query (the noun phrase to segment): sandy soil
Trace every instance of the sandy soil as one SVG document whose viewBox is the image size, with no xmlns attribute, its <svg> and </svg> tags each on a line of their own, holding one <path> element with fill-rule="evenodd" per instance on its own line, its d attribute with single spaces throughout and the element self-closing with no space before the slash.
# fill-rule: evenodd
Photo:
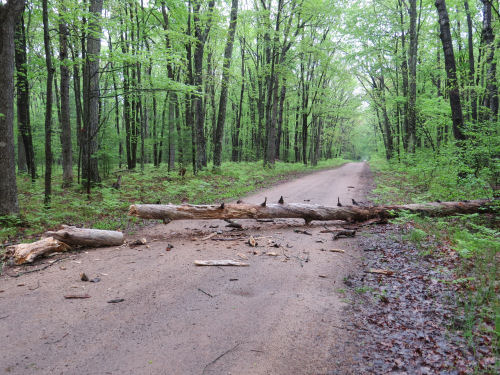
<svg viewBox="0 0 500 375">
<path fill-rule="evenodd" d="M 321 232 L 325 223 L 314 222 L 306 227 L 302 220 L 277 220 L 273 223 L 262 223 L 251 220 L 239 220 L 245 230 L 234 231 L 221 221 L 182 221 L 155 225 L 130 235 L 129 239 L 144 237 L 149 241 L 147 246 L 94 249 L 65 255 L 48 269 L 16 278 L 0 276 L 0 373 L 17 374 L 348 374 L 357 346 L 344 324 L 346 304 L 342 300 L 343 278 L 357 270 L 361 253 L 357 246 L 357 239 L 332 240 L 331 234 Z M 347 205 L 351 198 L 362 201 L 369 187 L 371 177 L 366 163 L 349 163 L 337 169 L 318 172 L 274 187 L 245 198 L 246 202 L 261 203 L 266 196 L 273 203 L 283 195 L 286 202 L 305 202 L 334 205 L 338 198 Z M 249 263 L 250 267 L 195 267 L 194 259 L 238 259 Z M 80 272 L 85 272 L 90 278 L 100 277 L 100 283 L 80 282 Z M 86 293 L 92 296 L 88 299 L 66 300 L 64 295 Z M 257 237 L 258 247 L 253 249 L 246 242 L 250 235 Z M 344 254 L 325 251 L 334 248 L 345 249 Z M 203 240 L 206 235 L 218 231 L 217 236 Z M 123 302 L 107 303 L 115 298 L 124 298 Z M 307 230 L 312 236 L 294 231 Z M 278 256 L 269 256 L 264 252 L 274 252 Z M 174 245 L 170 251 L 165 251 L 169 244 Z M 271 247 L 273 243 L 280 244 L 280 248 Z"/>
</svg>

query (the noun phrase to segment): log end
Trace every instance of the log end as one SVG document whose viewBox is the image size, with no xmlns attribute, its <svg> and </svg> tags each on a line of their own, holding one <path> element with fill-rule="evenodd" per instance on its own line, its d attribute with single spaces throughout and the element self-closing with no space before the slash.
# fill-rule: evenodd
<svg viewBox="0 0 500 375">
<path fill-rule="evenodd" d="M 131 205 L 129 208 L 128 215 L 131 216 L 138 216 L 138 212 L 136 207 L 135 205 Z"/>
</svg>

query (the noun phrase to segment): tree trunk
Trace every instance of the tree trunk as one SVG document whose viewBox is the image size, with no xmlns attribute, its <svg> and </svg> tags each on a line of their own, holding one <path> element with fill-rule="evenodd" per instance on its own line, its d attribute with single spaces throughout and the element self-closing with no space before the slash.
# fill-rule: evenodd
<svg viewBox="0 0 500 375">
<path fill-rule="evenodd" d="M 87 36 L 87 45 L 85 63 L 84 81 L 86 81 L 84 96 L 84 137 L 82 178 L 86 180 L 87 186 L 87 194 L 90 194 L 90 190 L 91 182 L 100 182 L 100 178 L 98 168 L 98 162 L 96 154 L 98 149 L 97 135 L 99 128 L 99 59 L 101 43 L 100 38 L 101 30 L 100 21 L 103 3 L 103 0 L 91 0 L 89 9 L 91 16 L 89 23 L 89 28 L 91 31 Z"/>
<path fill-rule="evenodd" d="M 47 0 L 43 0 L 42 3 L 43 10 L 42 14 L 43 22 L 43 34 L 46 65 L 47 72 L 46 95 L 45 120 L 45 182 L 44 203 L 47 207 L 50 204 L 51 196 L 52 159 L 51 137 L 52 129 L 52 83 L 54 72 L 52 65 L 52 58 L 51 54 L 49 33 L 48 10 Z"/>
<path fill-rule="evenodd" d="M 301 218 L 309 222 L 313 220 L 325 221 L 330 220 L 343 220 L 351 222 L 361 222 L 373 219 L 383 219 L 397 216 L 402 210 L 429 216 L 442 216 L 483 212 L 490 209 L 494 210 L 494 204 L 489 200 L 477 200 L 464 202 L 449 202 L 377 206 L 348 206 L 336 207 L 296 203 L 259 205 L 245 204 L 206 205 L 154 205 L 150 204 L 140 205 L 130 205 L 129 215 L 147 219 L 180 220 L 221 219 L 254 219 L 277 218 Z"/>
<path fill-rule="evenodd" d="M 439 16 L 440 36 L 442 43 L 445 60 L 445 68 L 447 76 L 447 82 L 453 125 L 453 132 L 456 139 L 460 141 L 465 140 L 465 135 L 463 131 L 463 116 L 460 97 L 457 77 L 455 60 L 449 22 L 448 12 L 447 12 L 445 0 L 435 0 L 435 5 Z"/>
<path fill-rule="evenodd" d="M 62 150 L 63 182 L 63 187 L 68 187 L 73 183 L 72 154 L 71 128 L 70 119 L 70 98 L 69 91 L 70 75 L 68 65 L 68 29 L 64 19 L 59 19 L 59 42 L 60 46 L 59 57 L 61 63 L 60 66 L 60 91 L 61 113 L 61 137 L 60 135 Z M 66 11 L 62 5 L 61 9 L 62 14 Z"/>
<path fill-rule="evenodd" d="M 189 126 L 191 130 L 191 155 L 193 172 L 194 176 L 197 172 L 196 163 L 196 126 L 194 122 L 193 103 L 191 92 L 186 92 L 185 97 L 185 116 L 186 126 Z M 187 64 L 186 84 L 190 85 L 194 85 L 193 67 L 192 48 L 192 44 L 191 39 L 192 35 L 191 28 L 191 0 L 188 0 L 188 15 L 186 33 L 187 38 L 185 43 Z"/>
<path fill-rule="evenodd" d="M 18 128 L 22 141 L 22 150 L 24 154 L 24 158 L 28 172 L 31 176 L 33 183 L 36 178 L 36 164 L 35 164 L 30 117 L 29 84 L 27 76 L 28 72 L 27 66 L 26 35 L 23 14 L 18 19 L 16 31 L 16 38 L 15 61 L 16 65 L 17 109 Z"/>
<path fill-rule="evenodd" d="M 79 228 L 72 226 L 63 225 L 61 230 L 55 231 L 49 231 L 44 233 L 43 237 L 52 237 L 69 245 L 76 246 L 100 247 L 111 246 L 121 246 L 124 242 L 124 236 L 122 232 L 117 231 Z"/>
<path fill-rule="evenodd" d="M 413 153 L 415 152 L 416 140 L 416 104 L 417 84 L 416 79 L 417 51 L 418 42 L 417 37 L 417 27 L 416 23 L 417 17 L 416 0 L 410 0 L 410 30 L 409 63 L 409 86 L 408 109 L 408 132 L 407 136 L 408 142 L 408 152 Z"/>
<path fill-rule="evenodd" d="M 17 195 L 16 172 L 14 140 L 13 122 L 14 118 L 14 65 L 15 47 L 14 38 L 16 21 L 24 9 L 24 0 L 10 0 L 5 4 L 0 4 L 0 113 L 0 169 L 2 172 L 2 178 L 0 178 L 0 216 L 19 213 L 19 209 Z"/>
<path fill-rule="evenodd" d="M 231 160 L 234 162 L 238 162 L 241 158 L 241 151 L 239 146 L 240 140 L 240 135 L 241 123 L 243 107 L 243 101 L 245 89 L 245 40 L 244 38 L 240 41 L 241 55 L 241 85 L 238 112 L 232 137 L 232 151 Z"/>
<path fill-rule="evenodd" d="M 469 9 L 469 5 L 467 0 L 464 1 L 464 6 L 466 13 L 467 20 L 468 38 L 468 61 L 469 65 L 468 78 L 469 91 L 471 108 L 471 113 L 473 122 L 477 122 L 477 100 L 476 91 L 473 86 L 475 81 L 474 80 L 475 71 L 474 58 L 473 33 L 472 17 Z"/>
<path fill-rule="evenodd" d="M 483 19 L 482 38 L 484 42 L 485 70 L 486 91 L 483 102 L 483 105 L 490 110 L 489 117 L 490 121 L 496 121 L 498 113 L 498 90 L 496 80 L 496 60 L 494 59 L 495 55 L 495 38 L 492 25 L 492 7 L 491 0 L 483 0 Z"/>
<path fill-rule="evenodd" d="M 209 0 L 207 13 L 208 19 L 204 25 L 201 20 L 200 7 L 201 9 L 201 1 L 196 0 L 193 7 L 194 11 L 193 13 L 194 17 L 195 37 L 197 40 L 194 53 L 194 84 L 196 85 L 198 92 L 194 97 L 192 102 L 195 116 L 196 136 L 196 168 L 200 170 L 207 166 L 206 144 L 206 140 L 204 127 L 205 123 L 205 112 L 203 104 L 203 64 L 204 48 L 211 26 L 212 16 L 215 0 Z"/>
<path fill-rule="evenodd" d="M 286 88 L 287 90 L 286 82 L 286 78 L 283 78 L 282 86 L 281 86 L 279 102 L 278 117 L 277 130 L 275 150 L 276 150 L 276 155 L 279 160 L 280 157 L 280 152 L 281 140 L 283 132 L 284 104 L 286 96 Z"/>
<path fill-rule="evenodd" d="M 214 152 L 214 168 L 220 168 L 222 156 L 222 144 L 225 121 L 229 79 L 229 73 L 231 62 L 233 48 L 234 38 L 237 22 L 238 4 L 238 0 L 232 0 L 230 19 L 228 34 L 224 55 L 223 69 L 222 76 L 220 97 L 219 104 L 219 109 L 215 133 Z"/>
</svg>

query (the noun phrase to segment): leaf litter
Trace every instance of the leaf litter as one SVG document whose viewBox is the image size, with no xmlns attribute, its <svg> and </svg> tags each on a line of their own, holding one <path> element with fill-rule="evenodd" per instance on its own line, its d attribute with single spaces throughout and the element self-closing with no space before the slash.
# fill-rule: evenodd
<svg viewBox="0 0 500 375">
<path fill-rule="evenodd" d="M 354 373 L 373 374 L 427 374 L 458 375 L 474 373 L 485 374 L 494 374 L 499 370 L 495 366 L 494 338 L 475 332 L 473 342 L 466 338 L 464 332 L 465 319 L 457 301 L 457 294 L 460 284 L 452 282 L 457 278 L 453 270 L 458 268 L 461 261 L 456 253 L 450 250 L 442 255 L 425 255 L 411 243 L 402 240 L 400 227 L 394 225 L 374 226 L 369 231 L 370 235 L 360 237 L 360 247 L 365 250 L 363 267 L 376 273 L 359 273 L 344 279 L 344 284 L 349 288 L 352 301 L 351 308 L 354 318 L 344 323 L 354 329 L 359 348 Z M 390 277 L 384 272 L 379 271 L 391 270 Z M 440 246 L 436 242 L 428 246 Z"/>
</svg>

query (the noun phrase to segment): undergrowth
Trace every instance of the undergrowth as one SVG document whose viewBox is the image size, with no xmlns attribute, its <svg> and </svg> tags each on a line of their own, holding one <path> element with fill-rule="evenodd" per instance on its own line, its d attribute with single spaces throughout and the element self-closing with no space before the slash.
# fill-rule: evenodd
<svg viewBox="0 0 500 375">
<path fill-rule="evenodd" d="M 460 308 L 450 328 L 467 338 L 472 350 L 481 352 L 485 345 L 492 348 L 495 358 L 485 358 L 473 372 L 479 374 L 489 374 L 500 369 L 499 355 L 500 337 L 500 286 L 498 265 L 500 260 L 500 243 L 499 220 L 500 204 L 496 204 L 496 214 L 483 214 L 461 215 L 442 218 L 422 217 L 416 214 L 404 214 L 393 221 L 402 227 L 405 234 L 405 240 L 415 243 L 421 250 L 421 256 L 456 257 L 458 266 L 454 270 L 458 304 Z M 490 171 L 458 177 L 458 167 L 450 160 L 444 160 L 445 155 L 424 157 L 417 155 L 410 162 L 390 164 L 382 159 L 376 159 L 370 163 L 377 183 L 374 200 L 380 203 L 415 203 L 428 201 L 491 198 L 495 195 L 490 185 L 496 176 Z"/>
<path fill-rule="evenodd" d="M 217 173 L 213 173 L 210 168 L 195 175 L 189 171 L 182 177 L 177 171 L 168 172 L 166 164 L 156 168 L 151 165 L 146 165 L 144 171 L 121 171 L 112 173 L 100 184 L 92 189 L 90 200 L 88 199 L 84 187 L 75 183 L 71 188 L 62 188 L 62 172 L 57 170 L 53 177 L 53 193 L 50 208 L 44 207 L 44 178 L 38 178 L 33 184 L 27 175 L 18 176 L 18 194 L 21 216 L 0 217 L 0 256 L 4 245 L 11 243 L 24 242 L 36 239 L 45 231 L 55 229 L 63 224 L 100 229 L 119 230 L 125 231 L 143 223 L 140 219 L 127 216 L 129 205 L 139 203 L 167 203 L 178 204 L 182 202 L 197 204 L 220 202 L 238 198 L 250 192 L 269 185 L 298 173 L 338 166 L 346 162 L 338 158 L 320 162 L 316 167 L 306 166 L 302 164 L 277 162 L 273 168 L 262 168 L 262 162 L 224 163 Z M 111 187 L 119 175 L 123 176 L 120 190 Z"/>
</svg>

